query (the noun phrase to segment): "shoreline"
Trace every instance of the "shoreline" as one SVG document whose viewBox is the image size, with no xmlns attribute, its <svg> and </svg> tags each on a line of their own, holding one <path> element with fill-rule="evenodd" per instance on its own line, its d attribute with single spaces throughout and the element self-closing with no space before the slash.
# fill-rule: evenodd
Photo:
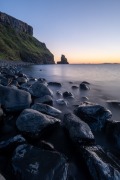
<svg viewBox="0 0 120 180">
<path fill-rule="evenodd" d="M 95 176 L 96 172 L 101 175 L 107 165 L 111 178 L 117 178 L 112 172 L 117 170 L 120 174 L 120 170 L 116 169 L 117 164 L 116 159 L 119 154 L 119 146 L 116 142 L 119 138 L 112 142 L 108 135 L 111 134 L 113 138 L 115 133 L 111 133 L 112 124 L 115 127 L 114 121 L 111 121 L 111 109 L 116 109 L 116 104 L 112 107 L 102 106 L 105 104 L 98 95 L 101 91 L 95 90 L 93 85 L 83 80 L 80 84 L 74 84 L 74 82 L 67 82 L 67 86 L 57 81 L 50 82 L 43 78 L 37 78 L 28 76 L 24 71 L 19 70 L 19 64 L 15 66 L 8 65 L 1 68 L 1 74 L 0 78 L 1 82 L 0 89 L 1 102 L 0 115 L 1 122 L 0 145 L 1 159 L 0 168 L 2 175 L 18 179 L 18 175 L 15 170 L 19 168 L 19 173 L 27 177 L 29 176 L 33 178 L 35 174 L 33 173 L 36 166 L 39 170 L 37 176 L 40 177 L 39 171 L 43 168 L 40 164 L 42 158 L 44 168 L 46 167 L 47 157 L 51 158 L 50 167 L 52 167 L 51 171 L 55 172 L 56 165 L 60 171 L 62 166 L 63 173 L 62 176 L 65 176 L 65 180 L 69 178 L 77 178 L 82 177 L 82 179 L 89 179 Z M 2 164 L 6 159 L 13 170 L 12 172 L 10 168 L 8 174 L 6 174 L 6 170 L 2 168 Z M 89 163 L 95 162 L 97 169 L 94 174 L 89 164 Z M 55 153 L 61 164 L 60 167 L 58 161 L 56 162 L 54 158 Z M 29 162 L 24 166 L 26 167 L 20 165 L 24 162 Z M 31 157 L 30 153 L 35 159 L 35 163 Z M 99 167 L 99 159 L 101 159 L 101 164 Z M 103 160 L 105 156 L 107 162 Z M 92 168 L 96 168 L 93 163 Z M 107 155 L 110 151 L 111 156 Z M 43 172 L 42 177 L 46 176 Z M 103 175 L 106 177 L 107 172 Z M 35 166 L 30 166 L 31 163 Z M 49 176 L 49 171 L 46 170 Z M 29 170 L 27 172 L 25 167 Z M 116 164 L 114 167 L 113 162 Z"/>
</svg>

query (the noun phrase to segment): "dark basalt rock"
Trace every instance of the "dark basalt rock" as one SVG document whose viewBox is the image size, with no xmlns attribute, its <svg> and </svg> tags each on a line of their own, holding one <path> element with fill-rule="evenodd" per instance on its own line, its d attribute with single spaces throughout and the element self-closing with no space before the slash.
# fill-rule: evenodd
<svg viewBox="0 0 120 180">
<path fill-rule="evenodd" d="M 50 95 L 46 95 L 40 98 L 35 98 L 34 103 L 40 103 L 47 104 L 52 106 L 53 104 L 53 99 Z"/>
<path fill-rule="evenodd" d="M 87 84 L 86 86 L 86 83 L 81 83 L 79 87 L 80 87 L 81 90 L 90 90 L 90 88 Z"/>
<path fill-rule="evenodd" d="M 53 94 L 53 92 L 47 87 L 42 83 L 41 83 L 38 81 L 36 82 L 30 87 L 29 92 L 35 97 L 42 97 L 46 95 L 48 95 L 52 96 Z"/>
<path fill-rule="evenodd" d="M 46 114 L 50 115 L 54 117 L 59 117 L 60 116 L 62 112 L 59 110 L 53 107 L 46 104 L 37 103 L 32 106 L 31 107 L 31 108 L 40 112 Z"/>
<path fill-rule="evenodd" d="M 62 105 L 67 105 L 67 101 L 66 101 L 63 99 L 60 99 L 56 100 L 57 104 Z"/>
<path fill-rule="evenodd" d="M 19 77 L 18 76 L 17 81 L 19 84 L 27 83 L 28 79 L 24 77 Z"/>
<path fill-rule="evenodd" d="M 106 128 L 106 132 L 107 136 L 110 141 L 111 143 L 112 141 L 119 150 L 120 148 L 120 121 L 109 120 L 107 123 Z"/>
<path fill-rule="evenodd" d="M 43 114 L 35 110 L 31 109 L 25 109 L 20 115 L 17 120 L 16 123 L 16 125 L 19 131 L 25 135 L 26 135 L 31 138 L 37 138 L 41 136 L 46 130 L 49 132 L 49 130 L 54 129 L 54 127 L 60 123 L 60 120 L 48 115 Z"/>
<path fill-rule="evenodd" d="M 1 74 L 0 75 L 0 84 L 6 86 L 11 82 L 10 79 L 8 79 L 4 76 Z"/>
<path fill-rule="evenodd" d="M 29 107 L 31 103 L 31 97 L 30 93 L 27 92 L 22 90 L 16 89 L 11 87 L 7 87 L 0 85 L 0 101 L 1 105 L 5 108 L 6 111 L 20 111 L 24 109 Z"/>
<path fill-rule="evenodd" d="M 105 125 L 106 121 L 112 117 L 112 115 L 111 111 L 110 111 L 102 106 L 101 105 L 88 102 L 83 102 L 79 107 L 74 110 L 74 113 L 84 121 L 88 124 L 93 131 L 98 131 L 105 127 Z"/>
<path fill-rule="evenodd" d="M 17 135 L 8 139 L 3 139 L 5 140 L 0 141 L 0 152 L 3 153 L 9 153 L 13 151 L 17 146 L 21 144 L 26 143 L 26 141 L 21 135 Z"/>
<path fill-rule="evenodd" d="M 72 89 L 78 89 L 79 87 L 74 85 L 73 84 Z"/>
<path fill-rule="evenodd" d="M 89 147 L 85 147 L 81 148 L 80 153 L 82 154 L 86 164 L 88 168 L 90 173 L 93 180 L 116 180 L 120 179 L 120 165 L 118 165 L 115 161 L 115 159 L 113 159 L 105 153 L 103 149 L 99 146 L 91 146 Z"/>
<path fill-rule="evenodd" d="M 74 95 L 70 92 L 67 91 L 63 93 L 63 97 L 68 98 L 68 97 L 72 97 L 73 99 Z"/>
<path fill-rule="evenodd" d="M 67 130 L 72 141 L 78 144 L 83 145 L 88 144 L 86 145 L 93 144 L 94 144 L 95 141 L 93 133 L 91 131 L 90 127 L 84 122 L 78 118 L 78 117 L 71 113 L 67 113 L 69 114 L 65 114 L 64 117 L 63 124 Z"/>
<path fill-rule="evenodd" d="M 47 86 L 48 84 L 45 78 L 40 78 L 37 80 L 41 83 L 42 83 Z"/>
<path fill-rule="evenodd" d="M 81 82 L 88 85 L 90 85 L 90 83 L 86 81 Z"/>
<path fill-rule="evenodd" d="M 16 176 L 16 179 L 23 179 L 38 180 L 42 179 L 43 180 L 67 180 L 67 173 L 68 167 L 67 162 L 65 157 L 59 153 L 56 152 L 43 150 L 39 148 L 39 149 L 29 145 L 24 144 L 17 147 L 14 153 L 12 160 L 12 164 L 15 176 Z"/>
<path fill-rule="evenodd" d="M 61 83 L 57 82 L 48 82 L 48 85 L 53 86 L 61 87 L 62 86 Z"/>
</svg>

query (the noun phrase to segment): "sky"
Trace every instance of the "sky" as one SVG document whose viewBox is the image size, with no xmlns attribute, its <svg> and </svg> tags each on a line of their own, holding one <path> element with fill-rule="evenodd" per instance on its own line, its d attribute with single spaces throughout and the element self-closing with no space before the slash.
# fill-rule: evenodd
<svg viewBox="0 0 120 180">
<path fill-rule="evenodd" d="M 56 62 L 60 60 L 62 54 L 64 54 L 68 60 L 70 64 L 89 63 L 120 63 L 120 0 L 18 0 L 0 0 L 0 11 L 8 14 L 27 23 L 33 27 L 34 32 L 34 36 L 40 41 L 45 43 L 47 47 L 53 54 Z"/>
</svg>

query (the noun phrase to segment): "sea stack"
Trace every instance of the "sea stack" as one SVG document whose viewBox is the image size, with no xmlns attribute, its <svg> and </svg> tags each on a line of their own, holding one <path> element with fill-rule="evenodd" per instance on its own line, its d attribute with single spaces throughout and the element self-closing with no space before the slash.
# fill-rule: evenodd
<svg viewBox="0 0 120 180">
<path fill-rule="evenodd" d="M 61 55 L 61 61 L 58 61 L 57 64 L 69 64 L 66 57 L 64 56 L 66 55 Z"/>
</svg>

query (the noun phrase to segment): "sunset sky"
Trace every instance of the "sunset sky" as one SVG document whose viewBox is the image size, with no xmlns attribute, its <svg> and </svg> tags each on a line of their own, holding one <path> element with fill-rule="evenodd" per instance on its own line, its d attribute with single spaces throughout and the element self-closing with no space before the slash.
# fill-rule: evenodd
<svg viewBox="0 0 120 180">
<path fill-rule="evenodd" d="M 13 0 L 0 0 L 0 11 L 4 12 L 21 20 L 26 22 L 34 28 L 34 36 L 40 41 L 45 43 L 47 47 L 54 55 L 55 62 L 56 61 L 60 60 L 61 54 L 65 55 L 70 63 L 89 63 L 120 62 L 120 0 L 19 0 L 21 1 Z"/>
</svg>

